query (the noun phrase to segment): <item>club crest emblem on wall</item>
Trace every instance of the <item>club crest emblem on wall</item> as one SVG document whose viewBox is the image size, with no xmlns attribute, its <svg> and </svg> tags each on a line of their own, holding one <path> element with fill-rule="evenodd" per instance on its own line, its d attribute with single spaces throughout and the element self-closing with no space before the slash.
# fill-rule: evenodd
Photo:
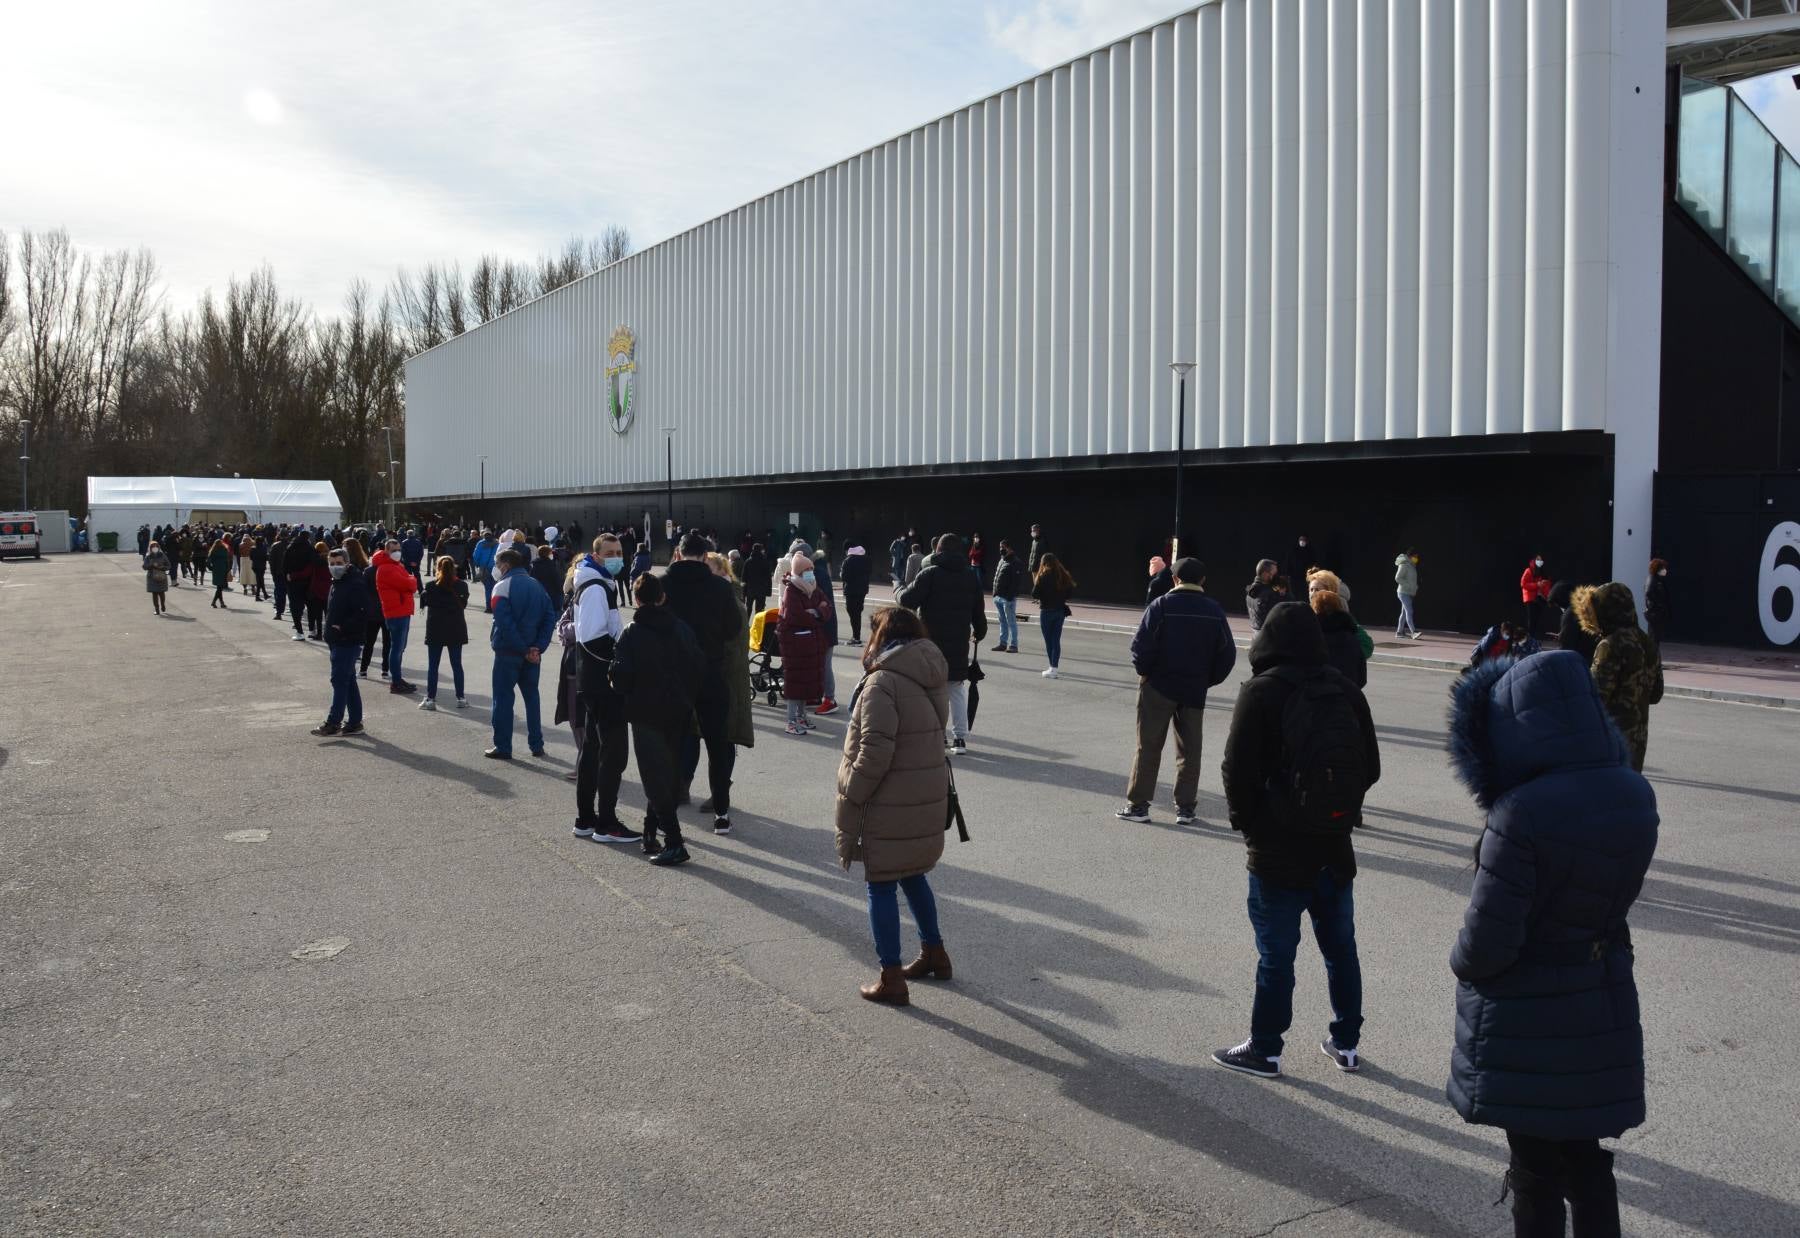
<svg viewBox="0 0 1800 1238">
<path fill-rule="evenodd" d="M 635 336 L 627 326 L 619 325 L 612 334 L 607 345 L 605 374 L 609 417 L 614 432 L 622 435 L 631 427 L 634 417 L 635 375 Z"/>
</svg>

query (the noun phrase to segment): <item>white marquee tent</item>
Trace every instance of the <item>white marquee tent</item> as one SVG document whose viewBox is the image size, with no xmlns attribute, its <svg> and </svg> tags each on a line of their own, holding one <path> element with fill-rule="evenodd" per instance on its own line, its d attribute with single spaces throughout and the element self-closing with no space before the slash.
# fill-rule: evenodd
<svg viewBox="0 0 1800 1238">
<path fill-rule="evenodd" d="M 118 532 L 120 549 L 135 549 L 135 535 L 140 525 L 180 525 L 198 519 L 204 521 L 333 524 L 342 519 L 342 505 L 331 482 L 323 480 L 283 480 L 240 478 L 145 477 L 88 477 L 88 525 L 91 545 L 97 545 L 98 532 Z"/>
</svg>

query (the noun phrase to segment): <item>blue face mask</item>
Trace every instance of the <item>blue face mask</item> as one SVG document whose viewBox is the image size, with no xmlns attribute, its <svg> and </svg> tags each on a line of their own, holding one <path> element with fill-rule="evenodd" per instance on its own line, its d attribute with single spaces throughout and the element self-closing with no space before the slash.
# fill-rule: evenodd
<svg viewBox="0 0 1800 1238">
<path fill-rule="evenodd" d="M 816 583 L 816 576 L 815 572 L 810 570 L 802 573 L 802 579 L 809 585 Z"/>
<path fill-rule="evenodd" d="M 602 560 L 602 566 L 608 574 L 616 575 L 622 570 L 624 563 L 623 558 L 619 556 L 608 556 Z"/>
</svg>

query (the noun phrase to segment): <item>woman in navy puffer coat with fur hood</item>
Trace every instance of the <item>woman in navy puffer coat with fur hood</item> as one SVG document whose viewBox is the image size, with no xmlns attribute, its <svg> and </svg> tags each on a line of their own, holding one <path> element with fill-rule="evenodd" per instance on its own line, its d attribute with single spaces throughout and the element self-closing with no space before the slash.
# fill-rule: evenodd
<svg viewBox="0 0 1800 1238">
<path fill-rule="evenodd" d="M 1573 652 L 1492 661 L 1468 673 L 1452 690 L 1450 749 L 1456 773 L 1487 812 L 1470 902 L 1449 963 L 1458 980 L 1456 1037 L 1447 1096 L 1466 1121 L 1507 1131 L 1516 1235 L 1562 1235 L 1566 1198 L 1577 1236 L 1620 1234 L 1612 1156 L 1598 1145 L 1645 1121 L 1643 1042 L 1627 917 L 1654 853 L 1659 819 L 1651 786 L 1630 767 L 1626 742 L 1610 720 L 1586 667 Z"/>
</svg>

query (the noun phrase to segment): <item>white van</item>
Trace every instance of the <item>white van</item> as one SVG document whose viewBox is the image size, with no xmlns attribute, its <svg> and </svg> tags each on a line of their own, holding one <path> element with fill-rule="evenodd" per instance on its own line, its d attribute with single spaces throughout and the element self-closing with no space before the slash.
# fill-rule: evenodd
<svg viewBox="0 0 1800 1238">
<path fill-rule="evenodd" d="M 41 558 L 42 548 L 37 514 L 33 512 L 0 512 L 0 560 L 9 556 Z"/>
</svg>

